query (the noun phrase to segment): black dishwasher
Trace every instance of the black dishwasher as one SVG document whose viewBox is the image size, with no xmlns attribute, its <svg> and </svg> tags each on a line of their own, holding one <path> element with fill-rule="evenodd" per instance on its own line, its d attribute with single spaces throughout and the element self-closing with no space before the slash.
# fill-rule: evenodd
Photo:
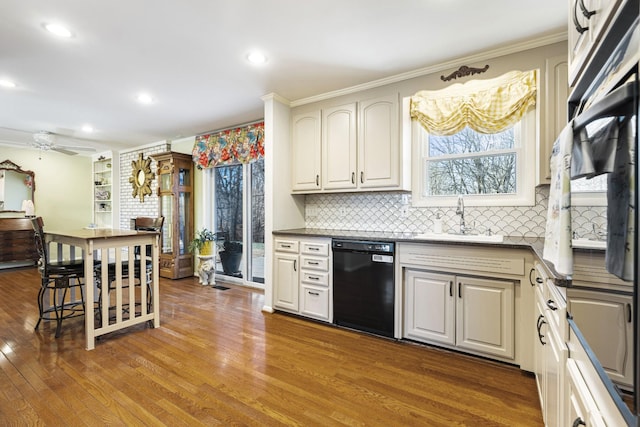
<svg viewBox="0 0 640 427">
<path fill-rule="evenodd" d="M 394 337 L 394 304 L 395 296 L 394 273 L 394 243 L 350 240 L 340 240 L 334 239 L 332 243 L 333 255 L 333 308 L 334 324 L 379 335 L 390 337 Z"/>
</svg>

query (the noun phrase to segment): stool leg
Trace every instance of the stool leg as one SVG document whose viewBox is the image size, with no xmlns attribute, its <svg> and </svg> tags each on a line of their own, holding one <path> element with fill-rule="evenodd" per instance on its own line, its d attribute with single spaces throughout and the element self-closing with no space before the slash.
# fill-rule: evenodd
<svg viewBox="0 0 640 427">
<path fill-rule="evenodd" d="M 62 300 L 58 309 L 58 305 L 56 300 L 54 303 L 54 308 L 56 315 L 56 322 L 57 322 L 55 338 L 57 338 L 60 336 L 62 321 L 64 314 L 64 306 L 67 292 L 68 288 L 68 278 L 61 278 L 56 280 L 56 288 L 54 292 L 54 299 L 57 298 L 58 294 L 59 285 L 62 285 L 63 291 L 62 296 Z"/>
<path fill-rule="evenodd" d="M 43 302 L 45 291 L 46 293 L 46 282 L 43 278 L 41 285 L 41 287 L 38 293 L 38 300 L 39 318 L 33 330 L 37 330 L 41 321 L 42 321 L 44 314 L 44 300 Z"/>
</svg>

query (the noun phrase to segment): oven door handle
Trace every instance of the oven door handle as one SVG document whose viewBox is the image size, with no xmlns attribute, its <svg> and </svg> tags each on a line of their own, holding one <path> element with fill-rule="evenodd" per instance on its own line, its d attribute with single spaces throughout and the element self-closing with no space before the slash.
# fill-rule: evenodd
<svg viewBox="0 0 640 427">
<path fill-rule="evenodd" d="M 574 132 L 584 127 L 595 120 L 606 117 L 612 117 L 618 115 L 622 115 L 626 113 L 625 109 L 620 107 L 633 107 L 632 101 L 636 95 L 637 91 L 637 82 L 631 81 L 613 91 L 605 96 L 575 118 L 573 126 Z"/>
</svg>

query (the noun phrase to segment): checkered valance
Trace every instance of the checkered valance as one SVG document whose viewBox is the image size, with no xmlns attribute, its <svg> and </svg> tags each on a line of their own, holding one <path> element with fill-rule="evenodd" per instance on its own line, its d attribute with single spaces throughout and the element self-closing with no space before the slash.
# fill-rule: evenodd
<svg viewBox="0 0 640 427">
<path fill-rule="evenodd" d="M 264 156 L 264 122 L 260 122 L 249 125 L 208 134 L 196 136 L 195 143 L 192 152 L 192 158 L 198 169 L 204 169 L 224 165 L 236 164 L 240 163 L 244 164 L 253 162 Z"/>
<path fill-rule="evenodd" d="M 441 90 L 433 91 L 424 90 L 416 93 L 411 99 L 411 118 L 418 121 L 430 134 L 439 135 L 453 135 L 468 126 L 475 131 L 486 134 L 499 132 L 510 127 L 520 120 L 528 109 L 536 103 L 537 86 L 536 77 L 536 70 L 526 72 L 512 71 L 494 79 L 480 80 L 474 80 L 461 84 L 455 84 Z"/>
</svg>

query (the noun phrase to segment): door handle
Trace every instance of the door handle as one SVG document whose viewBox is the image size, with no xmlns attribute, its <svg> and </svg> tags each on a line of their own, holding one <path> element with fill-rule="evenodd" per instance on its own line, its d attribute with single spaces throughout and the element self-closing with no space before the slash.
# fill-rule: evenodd
<svg viewBox="0 0 640 427">
<path fill-rule="evenodd" d="M 458 297 L 461 298 L 462 298 L 461 291 L 461 282 L 459 282 L 458 285 Z"/>
<path fill-rule="evenodd" d="M 364 173 L 362 170 L 360 173 L 360 182 L 363 183 L 364 183 Z"/>
<path fill-rule="evenodd" d="M 316 175 L 316 186 L 319 186 L 319 175 Z"/>
<path fill-rule="evenodd" d="M 627 304 L 628 318 L 628 323 L 632 323 L 633 321 L 633 315 L 632 308 L 631 304 Z"/>
<path fill-rule="evenodd" d="M 453 281 L 450 281 L 449 284 L 449 293 L 450 297 L 453 297 L 453 292 L 452 288 L 453 284 Z"/>
<path fill-rule="evenodd" d="M 351 176 L 351 180 L 352 184 L 355 184 L 355 172 L 352 172 Z"/>
<path fill-rule="evenodd" d="M 294 260 L 293 268 L 295 272 L 296 270 L 297 272 L 297 260 Z"/>
<path fill-rule="evenodd" d="M 582 34 L 587 31 L 590 27 L 583 27 L 578 20 L 577 13 L 578 1 L 582 1 L 580 0 L 575 0 L 574 2 L 573 19 L 573 23 L 577 32 L 580 34 Z M 583 4 L 581 4 L 581 8 L 585 8 Z"/>
</svg>

